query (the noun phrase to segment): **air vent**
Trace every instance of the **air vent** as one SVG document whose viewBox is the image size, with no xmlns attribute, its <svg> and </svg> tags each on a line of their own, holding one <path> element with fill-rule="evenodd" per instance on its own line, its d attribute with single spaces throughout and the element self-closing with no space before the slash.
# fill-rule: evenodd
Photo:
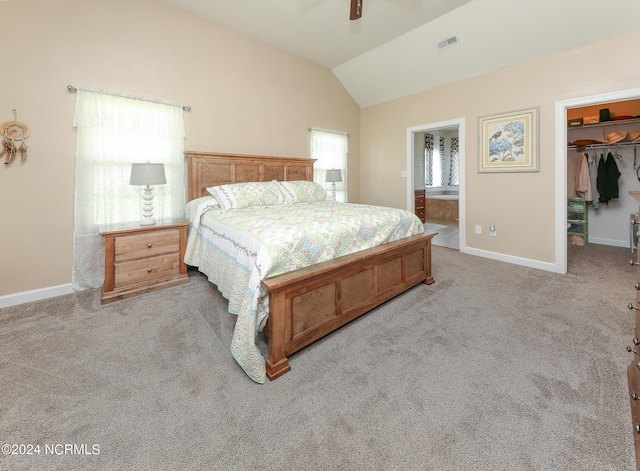
<svg viewBox="0 0 640 471">
<path fill-rule="evenodd" d="M 455 35 L 450 37 L 449 37 L 442 40 L 437 43 L 437 48 L 438 50 L 442 50 L 451 46 L 455 45 L 459 42 L 459 38 Z"/>
</svg>

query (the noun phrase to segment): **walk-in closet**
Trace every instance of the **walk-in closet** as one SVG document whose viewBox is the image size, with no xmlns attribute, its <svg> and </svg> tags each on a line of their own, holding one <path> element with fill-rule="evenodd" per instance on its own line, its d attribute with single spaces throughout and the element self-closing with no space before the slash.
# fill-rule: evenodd
<svg viewBox="0 0 640 471">
<path fill-rule="evenodd" d="M 575 245 L 596 244 L 635 248 L 637 227 L 632 229 L 631 218 L 637 219 L 638 203 L 628 192 L 640 190 L 640 100 L 629 100 L 567 110 L 567 160 L 567 243 Z"/>
</svg>

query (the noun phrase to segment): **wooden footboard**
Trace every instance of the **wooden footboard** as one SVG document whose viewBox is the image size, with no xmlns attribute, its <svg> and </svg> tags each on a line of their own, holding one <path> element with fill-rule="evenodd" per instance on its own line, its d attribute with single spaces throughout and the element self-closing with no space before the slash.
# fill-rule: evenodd
<svg viewBox="0 0 640 471">
<path fill-rule="evenodd" d="M 265 332 L 269 339 L 266 365 L 267 377 L 272 380 L 288 372 L 290 368 L 287 356 L 340 327 L 419 283 L 432 284 L 434 280 L 431 273 L 431 240 L 435 234 L 421 234 L 301 269 L 266 279 L 262 282 L 269 290 L 270 313 Z"/>
</svg>

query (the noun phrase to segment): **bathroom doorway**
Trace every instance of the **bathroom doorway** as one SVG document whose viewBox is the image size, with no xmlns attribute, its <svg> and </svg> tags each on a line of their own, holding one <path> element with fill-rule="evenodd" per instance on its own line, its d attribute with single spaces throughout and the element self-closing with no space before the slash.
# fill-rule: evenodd
<svg viewBox="0 0 640 471">
<path fill-rule="evenodd" d="M 407 129 L 407 208 L 415 213 L 416 189 L 419 193 L 424 189 L 424 216 L 425 232 L 438 232 L 433 241 L 434 245 L 447 247 L 464 252 L 466 248 L 464 230 L 465 226 L 464 183 L 465 154 L 464 129 L 464 119 L 461 119 L 412 127 Z"/>
</svg>

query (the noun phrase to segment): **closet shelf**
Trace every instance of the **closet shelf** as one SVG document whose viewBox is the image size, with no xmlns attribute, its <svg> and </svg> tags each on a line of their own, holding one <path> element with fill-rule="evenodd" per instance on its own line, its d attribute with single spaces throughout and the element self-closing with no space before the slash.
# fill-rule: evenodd
<svg viewBox="0 0 640 471">
<path fill-rule="evenodd" d="M 617 142 L 619 143 L 610 144 L 606 143 L 600 144 L 585 145 L 585 149 L 600 149 L 611 148 L 624 147 L 639 146 L 640 142 Z M 566 149 L 576 149 L 576 145 L 568 145 Z"/>
<path fill-rule="evenodd" d="M 633 123 L 640 123 L 640 118 L 631 118 L 633 119 L 607 121 L 590 124 L 585 124 L 578 126 L 568 126 L 567 129 L 569 130 L 589 128 L 600 127 L 604 127 L 617 125 L 621 125 Z"/>
</svg>

